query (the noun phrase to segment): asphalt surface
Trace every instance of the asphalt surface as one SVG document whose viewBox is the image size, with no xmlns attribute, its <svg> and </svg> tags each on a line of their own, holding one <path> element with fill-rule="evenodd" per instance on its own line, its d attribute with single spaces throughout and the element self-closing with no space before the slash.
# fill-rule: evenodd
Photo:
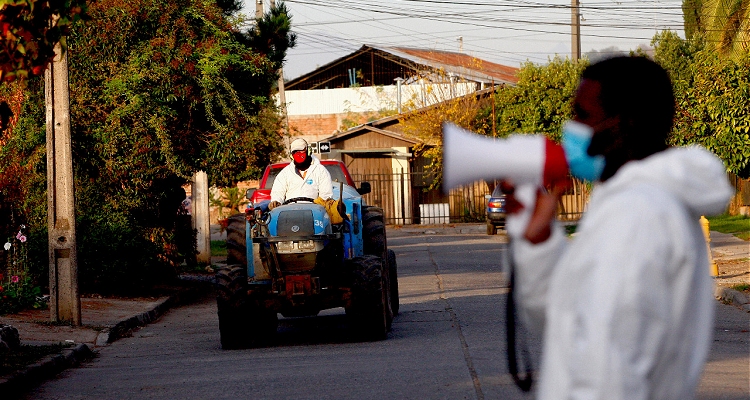
<svg viewBox="0 0 750 400">
<path fill-rule="evenodd" d="M 94 353 L 100 355 L 93 363 L 103 362 L 111 348 L 125 343 L 132 331 L 132 338 L 170 337 L 170 334 L 140 333 L 170 319 L 184 319 L 197 325 L 185 326 L 188 332 L 204 329 L 211 330 L 216 337 L 195 343 L 212 343 L 214 352 L 218 345 L 217 321 L 201 320 L 205 327 L 199 328 L 200 323 L 192 314 L 182 315 L 183 310 L 189 313 L 193 307 L 172 307 L 200 297 L 175 294 L 163 298 L 131 299 L 122 302 L 109 299 L 84 299 L 83 319 L 84 327 L 54 332 L 49 332 L 50 324 L 41 324 L 49 315 L 4 316 L 0 322 L 19 326 L 22 342 L 26 344 L 72 341 L 76 345 L 60 356 L 51 357 L 14 376 L 0 378 L 0 393 L 7 393 L 16 386 L 26 387 L 48 379 L 66 368 L 78 365 Z M 741 308 L 750 309 L 746 297 L 735 291 L 720 288 L 716 293 L 727 305 L 717 302 L 717 319 L 713 346 L 699 391 L 699 399 L 750 399 L 750 315 Z M 476 303 L 454 293 L 466 292 L 468 286 L 480 291 L 494 291 L 491 296 L 502 296 L 502 278 L 497 276 L 492 288 L 482 288 L 481 282 L 472 282 L 459 272 L 443 275 L 436 294 L 430 284 L 410 282 L 408 274 L 401 277 L 404 287 L 412 287 L 408 293 L 402 290 L 403 304 L 415 301 L 419 304 L 435 302 L 432 306 L 409 311 L 409 306 L 404 306 L 388 341 L 367 345 L 377 347 L 379 343 L 390 343 L 394 337 L 399 339 L 399 324 L 419 325 L 425 322 L 454 322 L 452 336 L 456 335 L 455 321 L 458 316 L 449 309 L 471 309 Z M 461 396 L 440 398 L 496 398 L 492 388 L 512 385 L 503 366 L 490 363 L 485 366 L 483 360 L 494 358 L 505 349 L 478 339 L 471 347 L 478 357 L 467 357 L 465 343 L 462 352 L 465 371 L 471 380 L 470 389 Z M 389 227 L 390 245 L 399 252 L 399 260 L 419 243 L 405 244 L 399 249 L 399 238 L 437 238 L 448 235 L 471 236 L 484 235 L 484 224 L 457 224 L 452 226 L 427 226 Z M 328 328 L 321 331 L 326 338 L 300 339 L 299 321 L 282 326 L 281 336 L 289 347 L 318 346 L 332 342 L 337 345 L 347 345 L 347 337 L 337 336 L 338 326 L 345 323 L 343 318 L 334 314 L 321 319 Z M 468 337 L 496 327 L 498 313 L 496 304 L 486 309 L 466 312 L 460 324 L 462 335 L 452 338 L 464 343 Z M 749 260 L 750 245 L 729 235 L 712 232 L 712 252 L 715 259 Z M 415 337 L 427 340 L 441 334 L 441 328 L 432 333 L 433 325 L 420 332 L 410 332 L 404 340 Z M 213 299 L 203 300 L 195 306 L 211 319 Z M 498 378 L 488 379 L 495 384 L 477 385 L 478 371 L 485 371 Z M 455 259 L 447 265 L 466 264 L 466 256 L 460 252 L 449 255 Z M 30 398 L 42 393 L 49 398 L 61 398 L 45 385 Z M 419 367 L 411 363 L 414 357 L 402 361 L 412 369 L 400 372 L 407 375 Z M 440 362 L 417 358 L 421 362 L 439 368 Z M 398 382 L 408 379 L 400 374 L 389 378 Z M 422 267 L 435 270 L 436 266 L 433 260 Z M 302 324 L 302 337 L 311 337 Z M 411 353 L 397 346 L 400 355 Z M 87 398 L 98 395 L 90 393 L 77 398 Z M 141 331 L 137 328 L 158 320 Z M 109 362 L 116 363 L 123 357 L 115 357 Z M 377 358 L 377 350 L 371 349 L 371 354 Z M 198 361 L 197 355 L 187 364 Z M 446 307 L 448 297 L 453 305 Z M 353 398 L 348 395 L 331 398 Z M 423 383 L 434 382 L 425 377 Z M 445 393 L 459 394 L 451 389 Z M 182 328 L 172 326 L 171 331 Z M 502 242 L 500 237 L 491 240 Z"/>
</svg>

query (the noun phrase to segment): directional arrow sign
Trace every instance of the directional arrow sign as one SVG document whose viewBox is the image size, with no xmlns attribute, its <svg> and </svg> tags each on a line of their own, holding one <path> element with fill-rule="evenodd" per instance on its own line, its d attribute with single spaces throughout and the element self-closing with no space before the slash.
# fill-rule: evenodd
<svg viewBox="0 0 750 400">
<path fill-rule="evenodd" d="M 320 153 L 330 153 L 331 149 L 330 142 L 318 142 L 318 146 Z"/>
</svg>

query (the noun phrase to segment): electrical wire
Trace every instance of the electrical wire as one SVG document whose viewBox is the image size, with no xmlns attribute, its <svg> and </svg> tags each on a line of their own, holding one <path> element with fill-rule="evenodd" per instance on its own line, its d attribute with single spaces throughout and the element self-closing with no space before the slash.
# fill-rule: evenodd
<svg viewBox="0 0 750 400">
<path fill-rule="evenodd" d="M 298 36 L 298 47 L 289 51 L 288 57 L 297 59 L 317 55 L 345 55 L 367 44 L 383 47 L 411 47 L 458 51 L 457 36 L 462 36 L 464 52 L 489 61 L 506 60 L 517 62 L 524 60 L 546 61 L 554 52 L 566 54 L 569 50 L 559 45 L 570 35 L 571 4 L 546 3 L 530 0 L 394 0 L 386 2 L 371 0 L 285 0 L 292 9 L 292 29 Z M 664 30 L 681 32 L 683 25 L 681 0 L 640 0 L 625 2 L 599 0 L 581 5 L 578 10 L 581 17 L 581 39 L 587 43 L 610 48 L 617 44 L 640 42 L 647 46 L 655 33 Z M 510 50 L 518 40 L 535 44 L 521 51 Z M 415 24 L 418 20 L 426 29 L 418 29 Z"/>
</svg>

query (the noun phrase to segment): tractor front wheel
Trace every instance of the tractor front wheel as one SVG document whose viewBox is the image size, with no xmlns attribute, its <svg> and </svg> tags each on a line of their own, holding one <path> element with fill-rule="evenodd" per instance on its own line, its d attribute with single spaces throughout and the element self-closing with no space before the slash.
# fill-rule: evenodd
<svg viewBox="0 0 750 400">
<path fill-rule="evenodd" d="M 248 284 L 246 266 L 233 264 L 219 269 L 216 274 L 217 298 L 217 304 L 221 344 L 223 349 L 240 349 L 267 344 L 276 333 L 278 325 L 278 319 L 275 311 L 265 309 L 248 297 Z"/>
<path fill-rule="evenodd" d="M 218 269 L 215 276 L 217 291 L 217 304 L 221 344 L 223 349 L 234 349 L 243 348 L 249 345 L 248 337 L 250 326 L 248 318 L 247 285 L 247 277 L 246 268 L 240 265 L 231 265 Z"/>
</svg>

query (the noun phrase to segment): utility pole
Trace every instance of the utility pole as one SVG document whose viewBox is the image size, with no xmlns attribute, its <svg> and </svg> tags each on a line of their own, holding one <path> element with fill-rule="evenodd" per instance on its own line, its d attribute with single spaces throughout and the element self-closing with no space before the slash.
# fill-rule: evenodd
<svg viewBox="0 0 750 400">
<path fill-rule="evenodd" d="M 197 245 L 196 249 L 198 253 L 196 259 L 200 263 L 206 263 L 210 265 L 211 261 L 210 234 L 209 188 L 207 175 L 205 171 L 198 171 L 193 175 L 193 179 L 191 187 L 192 205 L 192 228 L 196 230 L 196 241 Z"/>
<path fill-rule="evenodd" d="M 497 89 L 495 87 L 494 78 L 492 78 L 492 131 L 492 136 L 496 138 L 496 123 L 495 110 L 496 104 L 495 106 L 496 101 L 495 97 Z"/>
<path fill-rule="evenodd" d="M 402 113 L 401 91 L 401 90 L 404 79 L 400 77 L 398 77 L 394 79 L 396 81 L 397 85 L 397 113 L 400 114 Z"/>
<path fill-rule="evenodd" d="M 55 57 L 45 73 L 46 133 L 48 213 L 48 240 L 50 303 L 50 317 L 52 322 L 68 322 L 75 326 L 81 326 L 81 312 L 78 285 L 77 250 L 76 239 L 71 137 L 70 124 L 67 53 L 63 54 L 60 42 L 54 46 Z"/>
<path fill-rule="evenodd" d="M 577 62 L 581 57 L 580 29 L 580 14 L 579 10 L 580 6 L 579 0 L 571 0 L 571 45 L 571 57 L 574 62 Z"/>
<path fill-rule="evenodd" d="M 257 20 L 258 19 L 262 18 L 263 14 L 263 0 L 256 0 L 256 10 L 255 15 Z"/>
</svg>

